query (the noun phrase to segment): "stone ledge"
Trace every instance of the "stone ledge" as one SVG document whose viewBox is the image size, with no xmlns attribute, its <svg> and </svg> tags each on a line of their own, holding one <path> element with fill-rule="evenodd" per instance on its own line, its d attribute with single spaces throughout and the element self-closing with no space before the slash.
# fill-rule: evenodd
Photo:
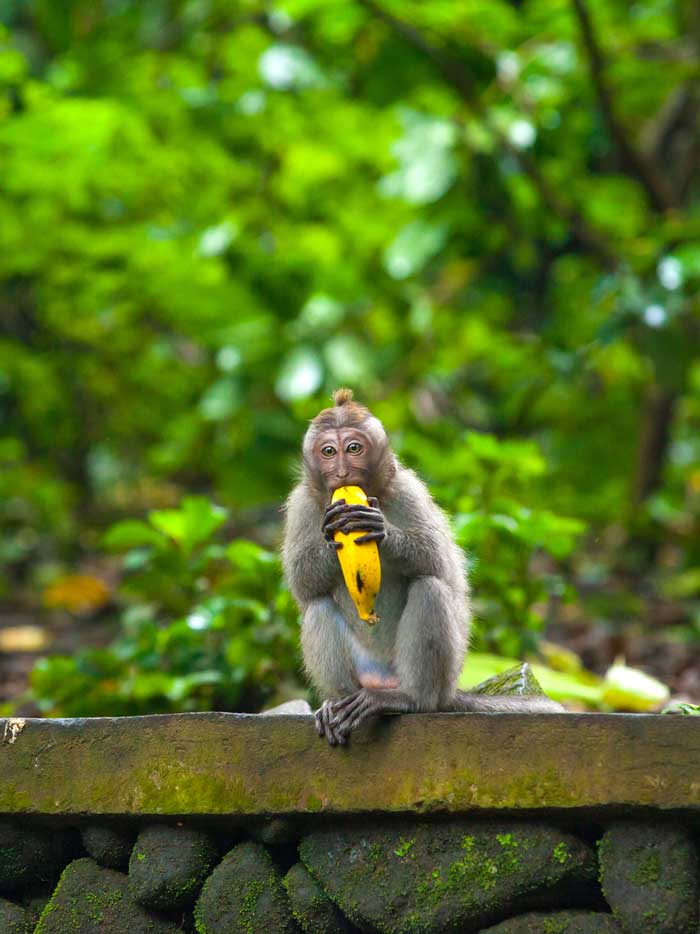
<svg viewBox="0 0 700 934">
<path fill-rule="evenodd" d="M 700 811 L 700 721 L 694 718 L 646 715 L 554 714 L 549 715 L 427 714 L 387 718 L 355 734 L 347 748 L 330 748 L 317 737 L 310 717 L 205 713 L 136 717 L 63 720 L 0 720 L 0 814 L 163 816 L 448 813 L 506 810 L 511 813 L 599 808 Z"/>
</svg>

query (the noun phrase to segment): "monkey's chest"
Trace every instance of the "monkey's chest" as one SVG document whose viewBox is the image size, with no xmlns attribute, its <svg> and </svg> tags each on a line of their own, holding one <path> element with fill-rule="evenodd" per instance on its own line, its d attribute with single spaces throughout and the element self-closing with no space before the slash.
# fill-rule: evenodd
<svg viewBox="0 0 700 934">
<path fill-rule="evenodd" d="M 344 586 L 338 588 L 334 596 L 344 618 L 356 676 L 361 686 L 371 688 L 396 688 L 398 684 L 394 668 L 395 646 L 397 627 L 406 603 L 408 582 L 383 563 L 381 587 L 375 603 L 375 609 L 380 618 L 379 622 L 371 627 L 358 616 L 356 608 Z"/>
<path fill-rule="evenodd" d="M 372 627 L 360 618 L 355 605 L 343 582 L 340 582 L 333 595 L 346 622 L 358 639 L 369 647 L 379 644 L 393 647 L 394 633 L 406 605 L 408 590 L 408 580 L 395 573 L 388 563 L 383 562 L 381 585 L 374 606 L 380 621 Z"/>
</svg>

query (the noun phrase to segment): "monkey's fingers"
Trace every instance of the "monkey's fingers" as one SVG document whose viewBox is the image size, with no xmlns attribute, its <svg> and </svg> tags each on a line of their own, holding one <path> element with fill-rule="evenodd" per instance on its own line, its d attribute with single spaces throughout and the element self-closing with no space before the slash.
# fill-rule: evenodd
<svg viewBox="0 0 700 934">
<path fill-rule="evenodd" d="M 375 497 L 368 497 L 368 505 L 373 508 L 379 508 L 379 502 L 377 498 Z"/>
<path fill-rule="evenodd" d="M 348 509 L 354 508 L 352 506 L 346 505 L 345 500 L 339 500 L 334 503 L 328 505 L 325 510 L 323 520 L 324 525 L 328 521 Z"/>
<path fill-rule="evenodd" d="M 326 542 L 331 546 L 339 544 L 335 542 L 334 537 L 335 530 L 331 528 L 325 527 L 322 530 L 323 537 Z"/>
<path fill-rule="evenodd" d="M 333 531 L 337 530 L 346 531 L 349 524 L 354 523 L 356 528 L 371 530 L 379 530 L 384 528 L 385 524 L 381 513 L 375 512 L 371 512 L 359 513 L 350 512 L 328 523 L 325 527 L 325 531 Z"/>
<path fill-rule="evenodd" d="M 361 519 L 359 518 L 376 520 L 382 518 L 381 513 L 377 510 L 362 506 L 354 506 L 350 505 L 343 508 L 339 513 L 334 515 L 330 513 L 324 517 L 323 526 L 325 528 L 334 523 L 352 518 Z"/>
<path fill-rule="evenodd" d="M 356 545 L 360 545 L 372 541 L 383 541 L 386 537 L 386 532 L 382 529 L 380 532 L 379 530 L 370 532 L 354 540 Z"/>
<path fill-rule="evenodd" d="M 333 524 L 333 528 L 346 534 L 353 531 L 374 532 L 384 532 L 384 528 L 383 523 L 372 520 L 369 521 L 365 518 L 360 520 L 343 520 Z"/>
</svg>

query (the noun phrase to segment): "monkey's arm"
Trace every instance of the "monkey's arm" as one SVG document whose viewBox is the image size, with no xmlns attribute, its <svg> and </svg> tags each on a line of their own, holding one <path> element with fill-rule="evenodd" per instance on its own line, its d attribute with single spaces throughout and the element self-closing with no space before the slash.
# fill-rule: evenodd
<svg viewBox="0 0 700 934">
<path fill-rule="evenodd" d="M 401 470 L 394 495 L 385 510 L 385 537 L 381 545 L 381 553 L 387 555 L 400 569 L 401 574 L 410 578 L 425 576 L 444 577 L 450 560 L 449 556 L 453 549 L 453 540 L 446 517 L 440 508 L 435 504 L 423 483 L 409 471 Z"/>
<path fill-rule="evenodd" d="M 302 482 L 295 488 L 286 504 L 286 516 L 282 558 L 285 575 L 290 589 L 297 602 L 303 610 L 311 600 L 330 594 L 340 579 L 340 567 L 334 548 L 325 541 L 321 533 L 322 510 Z"/>
</svg>

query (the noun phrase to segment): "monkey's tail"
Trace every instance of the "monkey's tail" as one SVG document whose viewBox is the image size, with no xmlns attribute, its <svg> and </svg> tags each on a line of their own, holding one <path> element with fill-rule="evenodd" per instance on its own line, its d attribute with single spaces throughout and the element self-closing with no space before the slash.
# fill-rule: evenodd
<svg viewBox="0 0 700 934">
<path fill-rule="evenodd" d="M 454 699 L 446 708 L 450 712 L 514 713 L 566 713 L 565 707 L 543 695 L 500 695 L 472 694 L 458 690 Z"/>
</svg>

